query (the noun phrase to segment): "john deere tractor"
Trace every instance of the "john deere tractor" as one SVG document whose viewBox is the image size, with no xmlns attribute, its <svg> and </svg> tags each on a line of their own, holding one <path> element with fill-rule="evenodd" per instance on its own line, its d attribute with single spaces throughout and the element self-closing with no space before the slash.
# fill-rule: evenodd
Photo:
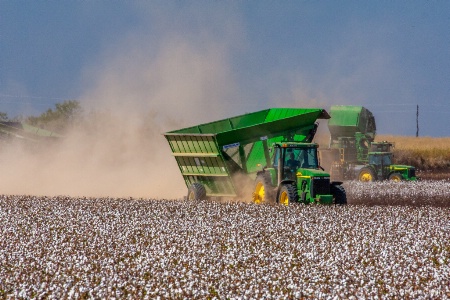
<svg viewBox="0 0 450 300">
<path fill-rule="evenodd" d="M 397 165 L 392 163 L 393 159 L 392 148 L 394 144 L 385 141 L 381 142 L 372 142 L 368 156 L 368 163 L 361 168 L 358 174 L 358 180 L 365 182 L 380 180 L 391 180 L 395 181 L 410 180 L 416 180 L 415 169 L 414 167 L 405 165 Z"/>
</svg>

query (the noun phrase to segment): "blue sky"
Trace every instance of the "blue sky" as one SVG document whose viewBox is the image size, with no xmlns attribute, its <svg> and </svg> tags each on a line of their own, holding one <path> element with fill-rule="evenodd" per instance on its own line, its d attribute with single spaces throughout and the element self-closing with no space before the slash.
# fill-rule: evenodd
<svg viewBox="0 0 450 300">
<path fill-rule="evenodd" d="M 185 125 L 272 107 L 311 106 L 328 107 L 334 104 L 364 105 L 375 113 L 379 134 L 415 135 L 416 104 L 420 107 L 420 136 L 450 136 L 450 2 L 444 1 L 175 1 L 20 1 L 0 0 L 0 111 L 7 112 L 9 116 L 39 114 L 59 102 L 69 99 L 79 99 L 83 104 L 110 107 L 118 103 L 158 113 L 159 118 L 179 119 Z"/>
</svg>

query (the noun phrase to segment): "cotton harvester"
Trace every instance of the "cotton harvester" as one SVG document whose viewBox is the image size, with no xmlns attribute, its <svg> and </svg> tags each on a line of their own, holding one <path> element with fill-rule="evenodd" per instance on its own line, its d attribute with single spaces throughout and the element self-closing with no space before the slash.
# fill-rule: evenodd
<svg viewBox="0 0 450 300">
<path fill-rule="evenodd" d="M 330 172 L 331 178 L 338 180 L 351 180 L 356 179 L 365 182 L 380 180 L 392 180 L 396 181 L 407 180 L 416 180 L 415 168 L 411 166 L 393 164 L 393 143 L 387 142 L 374 142 L 376 133 L 376 125 L 374 116 L 369 110 L 361 106 L 350 106 L 339 105 L 332 106 L 330 112 L 331 118 L 328 122 L 328 127 L 331 135 L 329 149 L 321 149 L 320 154 L 321 164 Z"/>
</svg>

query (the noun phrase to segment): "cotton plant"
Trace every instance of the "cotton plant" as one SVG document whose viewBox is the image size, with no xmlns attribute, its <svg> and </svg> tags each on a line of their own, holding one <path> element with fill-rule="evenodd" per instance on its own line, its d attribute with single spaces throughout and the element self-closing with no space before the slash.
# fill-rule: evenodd
<svg viewBox="0 0 450 300">
<path fill-rule="evenodd" d="M 142 199 L 0 196 L 0 298 L 53 299 L 114 298 L 141 299 L 257 299 L 304 298 L 327 299 L 391 298 L 441 299 L 450 298 L 450 207 L 427 205 L 348 205 L 344 206 L 304 205 L 258 205 L 240 202 L 228 202 Z M 354 197 L 360 187 L 357 183 L 351 183 L 350 196 Z M 375 191 L 383 185 L 369 187 Z M 389 189 L 402 185 L 387 185 Z"/>
</svg>

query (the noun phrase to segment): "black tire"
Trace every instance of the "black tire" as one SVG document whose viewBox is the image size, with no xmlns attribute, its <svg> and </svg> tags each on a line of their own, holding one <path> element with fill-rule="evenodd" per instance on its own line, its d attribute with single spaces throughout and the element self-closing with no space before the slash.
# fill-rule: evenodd
<svg viewBox="0 0 450 300">
<path fill-rule="evenodd" d="M 369 167 L 363 167 L 360 171 L 358 176 L 358 180 L 362 182 L 373 182 L 377 180 L 377 176 L 373 168 Z"/>
<path fill-rule="evenodd" d="M 298 195 L 297 186 L 294 184 L 285 184 L 281 186 L 281 187 L 278 194 L 277 201 L 280 204 L 288 206 L 289 204 L 293 203 L 298 202 Z"/>
<path fill-rule="evenodd" d="M 395 172 L 395 173 L 390 174 L 389 179 L 391 181 L 400 181 L 404 180 L 404 177 L 399 173 Z"/>
<path fill-rule="evenodd" d="M 346 205 L 347 203 L 347 201 L 346 192 L 343 186 L 339 185 L 331 185 L 330 187 L 330 191 L 333 196 L 333 203 L 337 205 Z"/>
<path fill-rule="evenodd" d="M 204 186 L 200 183 L 193 183 L 188 189 L 187 200 L 202 200 L 206 199 L 206 190 Z"/>
<path fill-rule="evenodd" d="M 271 183 L 271 180 L 270 175 L 268 172 L 264 172 L 257 175 L 255 182 L 253 196 L 253 202 L 257 204 L 268 203 L 273 203 L 274 201 L 273 189 L 274 189 Z"/>
</svg>

